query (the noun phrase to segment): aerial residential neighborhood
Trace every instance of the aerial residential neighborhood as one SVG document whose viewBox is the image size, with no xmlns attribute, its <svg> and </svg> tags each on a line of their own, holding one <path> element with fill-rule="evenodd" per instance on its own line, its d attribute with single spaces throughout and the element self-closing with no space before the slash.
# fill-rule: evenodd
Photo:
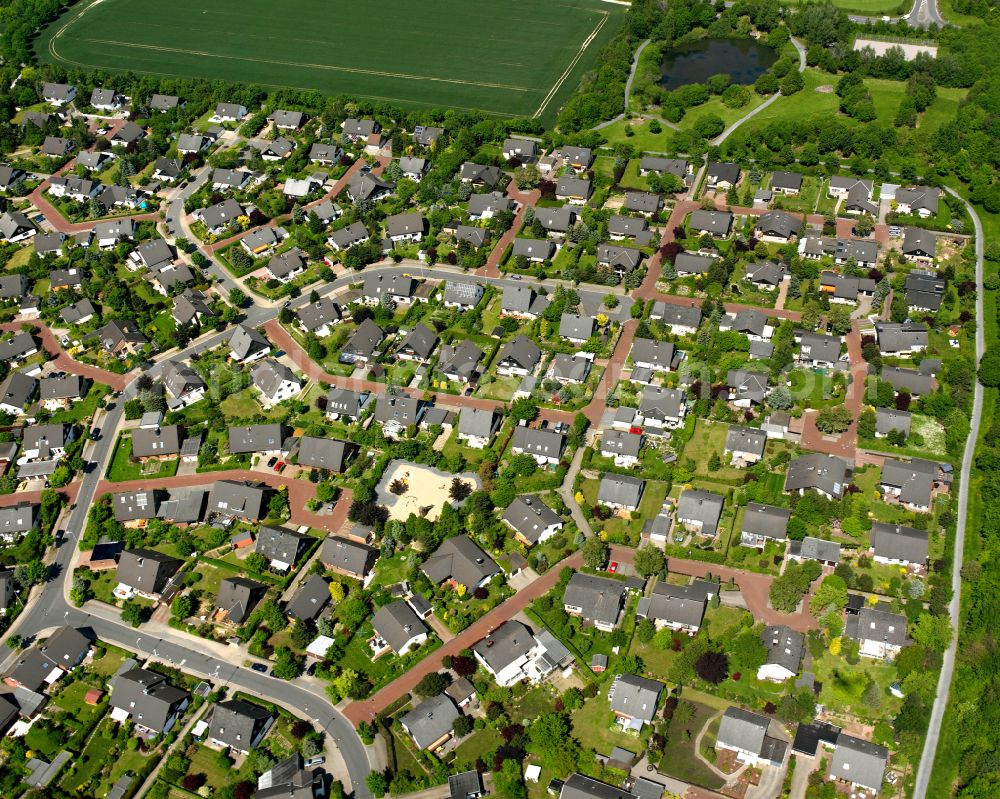
<svg viewBox="0 0 1000 799">
<path fill-rule="evenodd" d="M 1000 435 L 994 415 L 1000 372 L 994 323 L 998 244 L 995 16 L 969 3 L 814 3 L 569 3 L 385 5 L 378 13 L 312 8 L 308 42 L 268 6 L 177 2 L 147 21 L 122 0 L 53 7 L 17 0 L 3 8 L 0 184 L 0 797 L 478 799 L 976 799 L 997 794 L 991 634 Z"/>
</svg>

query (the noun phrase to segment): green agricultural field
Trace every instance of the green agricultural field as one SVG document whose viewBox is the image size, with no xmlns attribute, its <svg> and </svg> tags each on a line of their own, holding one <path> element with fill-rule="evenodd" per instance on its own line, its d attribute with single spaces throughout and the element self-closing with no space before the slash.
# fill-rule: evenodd
<svg viewBox="0 0 1000 799">
<path fill-rule="evenodd" d="M 542 0 L 467 3 L 460 0 L 436 0 L 417 9 L 405 0 L 386 0 L 378 6 L 288 0 L 278 8 L 264 0 L 177 0 L 163 4 L 125 0 L 100 0 L 75 8 L 48 27 L 37 40 L 38 57 L 64 66 L 138 72 L 180 78 L 209 78 L 356 96 L 413 107 L 445 107 L 483 110 L 502 117 L 535 116 L 550 121 L 624 18 L 624 7 L 592 0 L 555 3 Z"/>
</svg>

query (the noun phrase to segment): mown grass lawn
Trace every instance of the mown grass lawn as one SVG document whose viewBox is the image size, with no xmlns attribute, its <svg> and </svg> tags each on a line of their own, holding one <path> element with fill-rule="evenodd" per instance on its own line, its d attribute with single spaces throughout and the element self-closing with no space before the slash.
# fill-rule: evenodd
<svg viewBox="0 0 1000 799">
<path fill-rule="evenodd" d="M 665 773 L 678 779 L 714 790 L 721 788 L 724 782 L 701 761 L 697 758 L 695 743 L 699 732 L 718 711 L 713 707 L 692 701 L 685 696 L 684 701 L 690 701 L 695 710 L 689 722 L 682 723 L 675 718 L 670 722 L 667 732 L 667 744 L 660 762 L 660 770 Z"/>
<path fill-rule="evenodd" d="M 585 748 L 590 748 L 599 753 L 608 754 L 616 745 L 634 752 L 642 748 L 651 729 L 647 726 L 642 736 L 622 732 L 614 726 L 613 715 L 607 696 L 611 683 L 610 679 L 602 683 L 597 696 L 587 701 L 572 717 L 573 734 Z"/>
<path fill-rule="evenodd" d="M 132 443 L 131 435 L 123 433 L 116 444 L 112 461 L 107 472 L 107 478 L 112 482 L 121 482 L 146 478 L 156 479 L 175 476 L 180 459 L 176 458 L 166 461 L 151 461 L 144 463 L 135 463 L 131 461 Z"/>
<path fill-rule="evenodd" d="M 93 383 L 86 396 L 82 400 L 74 401 L 69 408 L 55 412 L 49 420 L 53 423 L 68 423 L 72 424 L 93 416 L 100 401 L 112 390 L 105 384 Z"/>
</svg>

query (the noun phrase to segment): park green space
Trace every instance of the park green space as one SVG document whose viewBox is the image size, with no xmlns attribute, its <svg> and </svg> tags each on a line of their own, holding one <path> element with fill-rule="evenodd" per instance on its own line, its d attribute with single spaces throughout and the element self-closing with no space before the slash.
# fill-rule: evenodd
<svg viewBox="0 0 1000 799">
<path fill-rule="evenodd" d="M 45 29 L 36 44 L 38 58 L 68 67 L 128 71 L 182 78 L 199 78 L 209 74 L 221 80 L 349 95 L 414 107 L 445 107 L 483 110 L 502 116 L 552 116 L 618 28 L 626 8 L 590 0 L 556 4 L 540 0 L 518 0 L 508 3 L 435 0 L 416 9 L 404 0 L 384 0 L 375 16 L 366 4 L 317 4 L 308 0 L 288 0 L 278 12 L 264 0 L 181 0 L 153 6 L 128 0 L 102 0 L 73 8 Z"/>
</svg>

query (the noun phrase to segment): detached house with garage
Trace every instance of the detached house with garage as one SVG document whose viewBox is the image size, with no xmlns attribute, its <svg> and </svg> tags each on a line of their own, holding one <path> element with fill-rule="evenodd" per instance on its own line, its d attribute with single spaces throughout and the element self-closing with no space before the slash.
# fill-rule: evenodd
<svg viewBox="0 0 1000 799">
<path fill-rule="evenodd" d="M 616 723 L 626 732 L 640 733 L 646 724 L 651 724 L 655 716 L 660 695 L 664 687 L 663 683 L 632 674 L 622 674 L 615 678 L 608 692 L 609 705 L 616 718 Z"/>
<path fill-rule="evenodd" d="M 271 349 L 271 344 L 259 331 L 252 327 L 240 324 L 235 327 L 229 340 L 230 356 L 233 360 L 242 363 L 248 363 L 258 360 L 268 354 Z"/>
<path fill-rule="evenodd" d="M 527 286 L 508 286 L 504 287 L 501 299 L 501 315 L 529 319 L 535 319 L 542 315 L 550 303 L 546 296 L 536 294 L 534 290 Z"/>
<path fill-rule="evenodd" d="M 623 511 L 632 512 L 637 511 L 645 488 L 645 481 L 625 475 L 611 474 L 605 474 L 600 481 L 597 502 L 615 511 Z"/>
<path fill-rule="evenodd" d="M 634 420 L 636 424 L 641 425 L 646 435 L 662 436 L 681 425 L 686 414 L 687 395 L 684 391 L 647 385 L 642 389 L 638 412 Z"/>
<path fill-rule="evenodd" d="M 221 748 L 228 748 L 234 752 L 246 754 L 259 745 L 274 722 L 274 717 L 271 712 L 265 708 L 241 699 L 232 699 L 217 703 L 213 709 L 207 735 L 210 742 L 215 746 Z"/>
<path fill-rule="evenodd" d="M 930 511 L 939 466 L 933 462 L 920 459 L 913 459 L 908 463 L 886 457 L 883 465 L 880 487 L 887 498 L 894 499 L 911 511 L 925 513 Z"/>
<path fill-rule="evenodd" d="M 302 389 L 302 383 L 289 368 L 280 362 L 269 359 L 258 362 L 251 368 L 251 383 L 259 393 L 259 397 L 262 407 L 266 409 L 274 406 L 299 394 Z"/>
<path fill-rule="evenodd" d="M 374 615 L 371 622 L 374 634 L 369 643 L 373 660 L 391 651 L 400 657 L 417 648 L 427 641 L 430 631 L 410 606 L 404 600 L 396 600 L 381 607 Z"/>
<path fill-rule="evenodd" d="M 613 458 L 616 466 L 631 468 L 638 465 L 642 444 L 642 434 L 613 429 L 604 431 L 601 436 L 600 455 L 604 457 Z"/>
<path fill-rule="evenodd" d="M 270 568 L 279 571 L 284 572 L 295 566 L 300 556 L 314 539 L 308 535 L 288 528 L 266 525 L 262 525 L 257 536 L 255 552 L 263 556 L 268 560 Z"/>
<path fill-rule="evenodd" d="M 791 510 L 752 502 L 746 506 L 741 527 L 741 545 L 755 547 L 764 547 L 769 541 L 782 542 L 786 541 L 788 524 L 791 516 Z"/>
<path fill-rule="evenodd" d="M 907 620 L 905 616 L 893 613 L 883 608 L 888 606 L 884 602 L 875 607 L 862 607 L 857 615 L 847 614 L 844 634 L 860 643 L 859 655 L 878 660 L 892 660 L 909 641 L 907 637 Z"/>
<path fill-rule="evenodd" d="M 936 237 L 933 232 L 919 228 L 907 227 L 904 232 L 904 238 L 901 250 L 903 257 L 909 261 L 921 264 L 931 264 L 936 257 Z"/>
<path fill-rule="evenodd" d="M 706 170 L 707 176 L 706 188 L 715 191 L 727 191 L 737 185 L 741 177 L 741 170 L 739 165 L 731 162 L 709 162 Z"/>
<path fill-rule="evenodd" d="M 586 623 L 606 632 L 614 630 L 620 622 L 625 603 L 627 588 L 623 581 L 577 572 L 572 575 L 566 586 L 563 599 L 564 610 L 569 614 L 580 618 Z"/>
<path fill-rule="evenodd" d="M 908 526 L 874 522 L 870 533 L 871 553 L 875 563 L 913 567 L 919 570 L 926 566 L 928 555 L 928 533 Z"/>
<path fill-rule="evenodd" d="M 717 736 L 715 749 L 735 752 L 737 762 L 756 766 L 769 765 L 779 768 L 783 762 L 788 745 L 786 741 L 769 735 L 770 718 L 735 707 L 729 707 L 723 715 Z"/>
<path fill-rule="evenodd" d="M 565 447 L 565 435 L 554 430 L 531 428 L 523 424 L 515 428 L 510 451 L 515 455 L 528 454 L 534 457 L 537 463 L 541 466 L 558 464 Z"/>
<path fill-rule="evenodd" d="M 365 319 L 353 332 L 341 351 L 338 360 L 342 363 L 365 364 L 376 356 L 385 337 L 383 331 L 370 319 Z"/>
<path fill-rule="evenodd" d="M 640 598 L 636 610 L 636 617 L 651 620 L 658 630 L 668 629 L 693 635 L 700 629 L 709 600 L 718 590 L 718 584 L 698 579 L 687 585 L 676 585 L 658 580 L 648 597 Z"/>
<path fill-rule="evenodd" d="M 762 405 L 767 395 L 768 385 L 768 374 L 764 372 L 758 372 L 742 369 L 730 369 L 727 375 L 727 384 L 729 391 L 729 400 L 735 407 L 748 408 L 755 404 Z"/>
<path fill-rule="evenodd" d="M 716 536 L 724 504 L 724 497 L 708 491 L 688 489 L 682 493 L 679 500 L 676 513 L 677 521 L 696 534 L 704 536 Z"/>
<path fill-rule="evenodd" d="M 543 542 L 555 535 L 564 527 L 563 520 L 537 496 L 525 495 L 515 499 L 503 514 L 503 520 L 514 532 L 516 538 L 527 547 Z"/>
<path fill-rule="evenodd" d="M 159 599 L 182 564 L 179 560 L 158 552 L 146 549 L 128 549 L 121 553 L 116 574 L 117 586 L 114 591 L 115 597 L 126 600 L 136 595 L 155 601 Z"/>
<path fill-rule="evenodd" d="M 459 414 L 458 433 L 458 439 L 469 447 L 482 450 L 489 446 L 494 436 L 501 427 L 504 417 L 493 409 L 463 408 Z"/>
<path fill-rule="evenodd" d="M 788 466 L 784 488 L 785 492 L 797 492 L 803 496 L 807 490 L 813 490 L 830 500 L 838 500 L 842 498 L 846 489 L 850 482 L 850 471 L 845 461 L 835 456 L 816 453 L 808 453 L 791 461 Z"/>
<path fill-rule="evenodd" d="M 738 468 L 742 468 L 759 462 L 763 456 L 767 440 L 767 435 L 763 430 L 736 425 L 730 425 L 726 436 L 724 452 L 731 455 L 731 465 Z"/>
<path fill-rule="evenodd" d="M 421 566 L 421 570 L 435 586 L 446 583 L 452 587 L 462 585 L 469 591 L 485 586 L 496 576 L 503 573 L 498 565 L 470 538 L 464 535 L 458 535 L 443 542 L 427 561 Z"/>
<path fill-rule="evenodd" d="M 540 363 L 542 355 L 541 349 L 531 339 L 520 333 L 518 336 L 505 344 L 497 357 L 496 374 L 503 376 L 524 376 L 534 373 Z"/>
<path fill-rule="evenodd" d="M 329 536 L 324 540 L 320 553 L 320 560 L 328 570 L 361 581 L 365 587 L 370 582 L 375 564 L 379 555 L 379 550 L 362 543 L 338 536 Z"/>
<path fill-rule="evenodd" d="M 573 662 L 572 654 L 550 633 L 544 629 L 534 634 L 527 626 L 516 620 L 508 620 L 472 647 L 476 659 L 501 687 L 508 687 L 524 680 L 537 685 L 559 668 L 563 668 Z"/>
<path fill-rule="evenodd" d="M 137 732 L 147 732 L 155 735 L 168 733 L 189 705 L 191 694 L 170 684 L 164 676 L 156 672 L 140 668 L 134 668 L 114 676 L 110 683 L 111 692 L 110 703 L 112 720 L 119 721 L 131 720 Z"/>
<path fill-rule="evenodd" d="M 785 625 L 769 625 L 761 632 L 761 640 L 768 652 L 766 661 L 758 668 L 757 679 L 775 682 L 782 682 L 795 677 L 798 673 L 805 649 L 805 637 L 803 633 L 793 630 Z"/>
</svg>

